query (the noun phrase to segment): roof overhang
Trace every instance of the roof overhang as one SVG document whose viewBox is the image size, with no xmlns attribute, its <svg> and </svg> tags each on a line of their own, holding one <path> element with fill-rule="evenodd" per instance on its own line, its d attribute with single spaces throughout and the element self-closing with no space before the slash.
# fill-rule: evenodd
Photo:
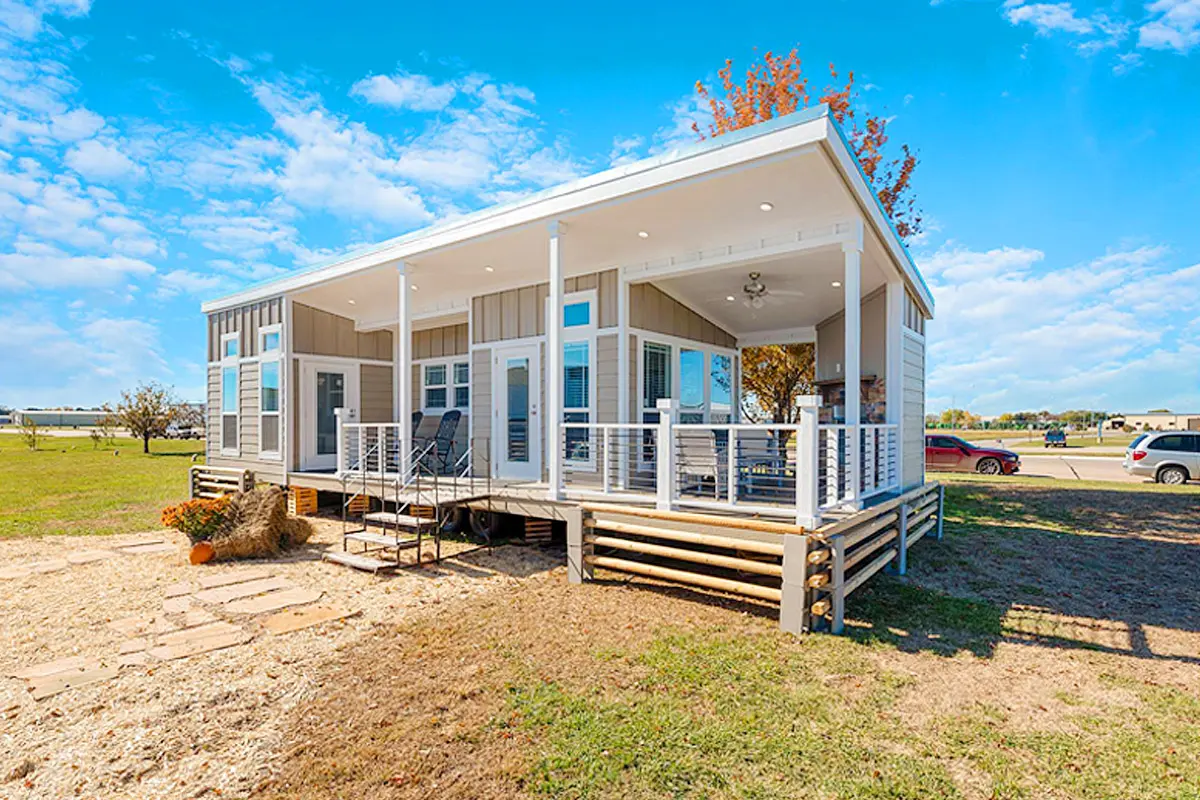
<svg viewBox="0 0 1200 800">
<path fill-rule="evenodd" d="M 337 281 L 363 271 L 417 259 L 425 255 L 578 214 L 714 176 L 757 167 L 816 147 L 824 151 L 854 198 L 864 220 L 883 243 L 897 272 L 903 277 L 927 315 L 933 316 L 933 297 L 868 184 L 841 131 L 822 104 L 647 159 L 625 165 L 530 195 L 516 202 L 494 206 L 387 241 L 321 266 L 311 268 L 202 304 L 202 312 L 211 313 Z"/>
</svg>

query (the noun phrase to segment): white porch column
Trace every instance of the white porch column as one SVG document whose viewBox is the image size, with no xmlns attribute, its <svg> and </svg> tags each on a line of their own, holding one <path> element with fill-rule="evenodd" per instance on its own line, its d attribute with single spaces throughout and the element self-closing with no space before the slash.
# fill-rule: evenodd
<svg viewBox="0 0 1200 800">
<path fill-rule="evenodd" d="M 848 484 L 847 501 L 856 504 L 860 493 L 860 430 L 861 376 L 860 362 L 861 346 L 861 244 L 848 242 L 843 244 L 844 258 L 844 339 L 845 423 L 847 427 Z"/>
<path fill-rule="evenodd" d="M 397 397 L 394 405 L 397 411 L 400 434 L 400 451 L 399 466 L 403 481 L 407 479 L 413 447 L 412 430 L 412 332 L 410 306 L 410 286 L 404 261 L 397 264 L 398 284 L 398 316 L 395 370 L 395 382 Z"/>
<path fill-rule="evenodd" d="M 560 428 L 563 415 L 562 407 L 563 297 L 564 288 L 561 249 L 561 240 L 566 228 L 559 221 L 549 223 L 549 308 L 550 318 L 547 325 L 547 363 L 545 417 L 549 488 L 548 495 L 551 500 L 561 499 L 562 493 Z"/>
<path fill-rule="evenodd" d="M 904 343 L 903 328 L 903 319 L 905 299 L 905 287 L 901 280 L 889 280 L 886 290 L 886 373 L 885 380 L 886 402 L 886 422 L 896 426 L 894 439 L 896 451 L 895 469 L 898 486 L 903 484 L 903 347 Z"/>
</svg>

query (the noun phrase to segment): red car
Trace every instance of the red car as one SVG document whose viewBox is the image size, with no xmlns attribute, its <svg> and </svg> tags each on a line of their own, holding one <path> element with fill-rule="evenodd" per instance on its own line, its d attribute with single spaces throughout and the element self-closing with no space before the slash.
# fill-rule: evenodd
<svg viewBox="0 0 1200 800">
<path fill-rule="evenodd" d="M 1010 451 L 997 448 L 987 448 L 973 445 L 957 437 L 942 435 L 926 435 L 926 466 L 930 471 L 976 472 L 988 475 L 1009 475 L 1017 473 L 1020 467 L 1019 455 Z"/>
</svg>

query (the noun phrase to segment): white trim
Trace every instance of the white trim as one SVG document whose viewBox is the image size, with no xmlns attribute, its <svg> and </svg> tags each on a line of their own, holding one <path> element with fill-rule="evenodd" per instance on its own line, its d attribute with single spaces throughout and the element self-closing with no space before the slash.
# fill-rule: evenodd
<svg viewBox="0 0 1200 800">
<path fill-rule="evenodd" d="M 549 488 L 548 496 L 551 501 L 561 499 L 561 449 L 558 445 L 559 438 L 558 433 L 562 418 L 563 376 L 563 303 L 564 283 L 562 249 L 562 239 L 566 232 L 564 225 L 556 219 L 548 223 L 548 261 L 549 283 L 548 297 L 551 316 L 547 322 L 546 371 L 546 400 L 543 412 L 543 423 L 546 429 L 545 439 L 549 458 L 547 474 Z"/>
<path fill-rule="evenodd" d="M 505 339 L 501 339 L 489 342 L 471 343 L 470 350 L 472 351 L 484 349 L 494 349 L 499 347 L 503 347 L 536 344 L 544 342 L 548 339 L 545 334 L 538 334 L 538 335 Z"/>
<path fill-rule="evenodd" d="M 514 203 L 497 206 L 394 239 L 330 264 L 202 304 L 203 313 L 227 309 L 270 296 L 330 282 L 362 270 L 542 221 L 551 220 L 595 206 L 613 203 L 692 179 L 705 179 L 759 165 L 769 157 L 796 155 L 829 135 L 827 106 L 820 105 L 635 163 L 615 168 L 540 192 Z"/>
<path fill-rule="evenodd" d="M 544 430 L 542 423 L 534 417 L 539 413 L 541 388 L 543 377 L 539 343 L 529 343 L 514 345 L 510 342 L 504 342 L 493 348 L 491 361 L 493 402 L 492 407 L 492 433 L 491 440 L 493 477 L 537 481 L 541 479 L 544 463 L 544 453 L 540 443 Z M 528 423 L 528 469 L 519 474 L 504 474 L 504 468 L 510 464 L 506 458 L 507 400 L 506 366 L 500 363 L 508 357 L 529 357 L 529 376 L 528 399 L 530 417 Z"/>
<path fill-rule="evenodd" d="M 281 301 L 283 308 L 283 367 L 281 402 L 283 413 L 283 428 L 281 432 L 282 456 L 285 466 L 285 473 L 291 469 L 295 463 L 294 455 L 297 444 L 292 441 L 291 432 L 293 428 L 292 421 L 299 408 L 293 408 L 291 400 L 293 388 L 296 389 L 298 399 L 299 387 L 292 387 L 293 365 L 292 333 L 293 329 L 293 302 L 290 297 L 282 297 Z"/>
<path fill-rule="evenodd" d="M 258 459 L 265 461 L 282 461 L 284 416 L 283 411 L 283 375 L 284 371 L 282 327 L 279 323 L 260 327 L 258 333 L 258 402 L 257 406 L 258 418 Z M 263 375 L 264 367 L 274 362 L 278 366 L 277 409 L 272 412 L 263 411 L 263 400 L 264 386 Z M 278 450 L 263 450 L 263 428 L 264 418 L 274 416 L 278 426 L 277 436 Z M 278 334 L 279 346 L 272 350 L 267 350 L 265 346 L 266 335 Z"/>
<path fill-rule="evenodd" d="M 384 359 L 371 359 L 352 357 L 335 356 L 307 353 L 294 353 L 294 357 L 301 360 L 317 360 L 350 364 L 374 365 L 379 366 L 393 366 L 393 361 Z"/>
<path fill-rule="evenodd" d="M 902 332 L 904 336 L 924 344 L 926 340 L 926 336 L 906 327 L 902 327 Z"/>
<path fill-rule="evenodd" d="M 240 332 L 222 334 L 220 341 L 219 382 L 219 450 L 222 457 L 240 457 L 240 435 L 241 407 L 240 392 L 241 386 L 240 373 L 241 337 Z M 226 412 L 225 369 L 232 369 L 235 378 L 233 391 L 234 399 L 234 412 Z M 235 440 L 231 448 L 225 440 L 225 423 L 228 416 L 234 417 Z M 231 355 L 227 353 L 226 343 L 231 341 L 237 344 L 236 352 Z"/>
<path fill-rule="evenodd" d="M 649 339 L 676 346 L 683 345 L 691 349 L 704 348 L 724 354 L 736 355 L 737 347 L 725 347 L 720 345 L 708 344 L 703 342 L 635 327 L 630 327 L 628 333 L 635 335 L 642 339 Z"/>
<path fill-rule="evenodd" d="M 407 273 L 407 264 L 402 261 L 397 264 L 397 330 L 395 336 L 395 355 L 392 368 L 394 403 L 400 434 L 400 470 L 405 476 L 409 474 L 413 443 L 412 416 L 412 350 L 413 340 L 410 285 Z"/>
<path fill-rule="evenodd" d="M 737 348 L 771 345 L 816 343 L 816 326 L 804 326 L 793 328 L 751 333 L 737 337 Z"/>
<path fill-rule="evenodd" d="M 617 422 L 630 423 L 629 414 L 629 340 L 630 335 L 629 324 L 629 284 L 622 270 L 617 270 L 618 280 L 618 322 L 617 326 L 618 342 L 618 405 Z M 625 474 L 623 468 L 620 474 Z"/>
<path fill-rule="evenodd" d="M 345 376 L 345 407 L 353 411 L 355 417 L 360 416 L 360 370 L 349 359 L 307 355 L 298 356 L 300 375 L 300 385 L 299 389 L 301 417 L 299 423 L 300 471 L 336 467 L 336 455 L 325 454 L 326 460 L 318 463 L 315 451 L 316 423 L 316 405 L 315 382 L 316 372 L 324 368 L 331 372 L 342 372 Z"/>
<path fill-rule="evenodd" d="M 465 386 L 470 394 L 471 378 L 471 358 L 469 353 L 451 356 L 445 356 L 413 360 L 412 365 L 418 366 L 420 410 L 424 413 L 429 414 L 435 413 L 440 415 L 450 410 L 459 410 L 467 414 L 470 410 L 470 395 L 466 406 L 461 406 L 449 401 L 455 400 L 455 389 Z M 446 366 L 446 383 L 441 386 L 447 390 L 447 406 L 439 408 L 430 407 L 426 400 L 426 389 L 439 387 L 428 387 L 426 383 L 426 368 L 431 366 Z M 457 383 L 454 378 L 454 364 L 466 364 L 468 371 L 468 381 L 464 384 Z"/>
</svg>

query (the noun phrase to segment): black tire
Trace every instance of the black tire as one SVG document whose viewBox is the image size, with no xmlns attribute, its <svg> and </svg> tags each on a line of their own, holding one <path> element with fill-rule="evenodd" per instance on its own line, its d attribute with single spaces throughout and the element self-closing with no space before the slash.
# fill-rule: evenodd
<svg viewBox="0 0 1200 800">
<path fill-rule="evenodd" d="M 500 514 L 479 510 L 471 510 L 469 514 L 469 525 L 472 536 L 478 543 L 490 543 L 499 532 Z"/>
<path fill-rule="evenodd" d="M 995 458 L 988 457 L 980 460 L 977 465 L 977 472 L 986 475 L 1001 475 L 1003 471 L 1002 466 L 999 460 Z"/>
<path fill-rule="evenodd" d="M 1186 483 L 1189 477 L 1187 470 L 1179 466 L 1166 466 L 1157 471 L 1156 482 L 1169 485 L 1182 485 Z"/>
</svg>

